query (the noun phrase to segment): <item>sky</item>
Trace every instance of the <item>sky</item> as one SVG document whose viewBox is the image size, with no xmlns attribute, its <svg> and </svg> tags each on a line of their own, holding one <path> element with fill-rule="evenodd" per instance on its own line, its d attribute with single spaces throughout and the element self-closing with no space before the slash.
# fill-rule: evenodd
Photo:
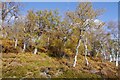
<svg viewBox="0 0 120 80">
<path fill-rule="evenodd" d="M 119 0 L 0 0 L 0 1 L 4 2 L 8 1 L 21 2 L 119 2 Z"/>
<path fill-rule="evenodd" d="M 64 15 L 67 10 L 74 11 L 79 3 L 77 2 L 22 2 L 24 5 L 21 11 L 21 14 L 25 15 L 27 12 L 27 11 L 31 9 L 36 10 L 45 10 L 45 9 L 49 10 L 53 10 L 58 9 L 61 16 L 65 16 Z M 112 21 L 110 20 L 117 21 L 118 19 L 118 3 L 116 2 L 93 2 L 93 8 L 95 9 L 99 9 L 104 8 L 106 12 L 102 15 L 98 17 L 99 19 L 105 22 Z"/>
</svg>

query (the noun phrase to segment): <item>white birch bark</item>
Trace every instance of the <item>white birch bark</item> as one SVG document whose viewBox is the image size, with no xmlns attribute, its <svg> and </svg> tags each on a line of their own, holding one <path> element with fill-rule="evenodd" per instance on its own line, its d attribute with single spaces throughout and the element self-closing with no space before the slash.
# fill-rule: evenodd
<svg viewBox="0 0 120 80">
<path fill-rule="evenodd" d="M 114 50 L 113 48 L 112 51 L 113 61 L 116 61 Z"/>
<path fill-rule="evenodd" d="M 104 47 L 103 47 L 103 43 L 101 43 L 103 49 L 102 49 L 101 53 L 102 51 L 101 55 L 102 54 L 104 59 L 106 60 L 106 56 Z"/>
<path fill-rule="evenodd" d="M 117 51 L 116 63 L 116 67 L 118 67 L 118 57 L 119 59 L 118 54 L 120 52 Z"/>
<path fill-rule="evenodd" d="M 34 49 L 34 54 L 37 54 L 37 48 Z"/>
<path fill-rule="evenodd" d="M 106 61 L 106 56 L 105 51 L 103 51 L 104 53 L 104 58 Z"/>
<path fill-rule="evenodd" d="M 50 38 L 48 36 L 48 46 L 49 44 Z"/>
<path fill-rule="evenodd" d="M 18 39 L 16 39 L 15 42 L 15 48 L 16 48 L 18 43 Z"/>
<path fill-rule="evenodd" d="M 85 58 L 87 66 L 89 65 L 89 63 L 87 57 L 88 50 L 87 45 L 87 37 L 86 40 L 84 44 L 85 44 Z"/>
<path fill-rule="evenodd" d="M 113 56 L 113 61 L 116 61 L 115 54 Z"/>
<path fill-rule="evenodd" d="M 76 48 L 76 54 L 74 60 L 73 67 L 75 67 L 77 62 L 78 50 L 80 46 L 81 40 L 81 38 L 79 38 L 78 44 Z"/>
<path fill-rule="evenodd" d="M 23 51 L 24 53 L 26 49 L 26 42 L 24 42 Z"/>
<path fill-rule="evenodd" d="M 110 55 L 110 62 L 114 61 L 112 59 L 112 55 Z"/>
</svg>

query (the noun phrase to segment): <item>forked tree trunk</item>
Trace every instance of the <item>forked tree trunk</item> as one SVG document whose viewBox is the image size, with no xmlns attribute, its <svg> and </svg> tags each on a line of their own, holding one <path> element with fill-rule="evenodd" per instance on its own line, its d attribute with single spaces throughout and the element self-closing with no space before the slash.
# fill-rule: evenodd
<svg viewBox="0 0 120 80">
<path fill-rule="evenodd" d="M 81 40 L 81 34 L 76 48 L 76 53 L 74 59 L 73 67 L 75 67 L 77 62 L 77 58 L 79 50 L 78 50 L 80 46 Z"/>
<path fill-rule="evenodd" d="M 37 48 L 34 49 L 34 54 L 37 54 Z"/>
<path fill-rule="evenodd" d="M 18 39 L 15 39 L 15 48 L 16 48 L 18 43 Z"/>
</svg>

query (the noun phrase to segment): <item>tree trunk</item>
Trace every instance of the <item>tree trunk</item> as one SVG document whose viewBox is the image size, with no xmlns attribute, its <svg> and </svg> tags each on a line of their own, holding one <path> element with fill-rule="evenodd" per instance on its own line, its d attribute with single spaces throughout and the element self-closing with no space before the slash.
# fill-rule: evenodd
<svg viewBox="0 0 120 80">
<path fill-rule="evenodd" d="M 120 52 L 117 51 L 116 63 L 117 68 L 118 66 L 118 57 L 119 59 L 118 54 Z"/>
<path fill-rule="evenodd" d="M 110 62 L 114 61 L 112 59 L 112 55 L 110 55 Z"/>
<path fill-rule="evenodd" d="M 106 61 L 106 55 L 104 50 L 104 58 Z"/>
<path fill-rule="evenodd" d="M 24 42 L 23 51 L 24 53 L 26 49 L 26 42 Z"/>
<path fill-rule="evenodd" d="M 50 38 L 48 36 L 48 47 L 50 43 Z"/>
<path fill-rule="evenodd" d="M 37 54 L 37 48 L 34 49 L 34 54 Z"/>
<path fill-rule="evenodd" d="M 15 42 L 15 48 L 16 48 L 18 43 L 18 39 L 16 39 Z"/>
<path fill-rule="evenodd" d="M 76 54 L 74 60 L 73 67 L 75 67 L 77 62 L 78 50 L 80 46 L 81 40 L 81 34 L 80 36 L 77 47 L 76 48 Z"/>
<path fill-rule="evenodd" d="M 103 53 L 101 53 L 102 55 L 103 60 L 106 60 L 106 56 L 105 51 L 103 48 L 101 52 Z"/>
<path fill-rule="evenodd" d="M 113 48 L 112 51 L 113 61 L 116 61 L 114 50 Z"/>
<path fill-rule="evenodd" d="M 84 44 L 85 44 L 85 58 L 87 66 L 89 65 L 87 57 L 88 50 L 87 45 L 87 37 L 86 40 Z"/>
<path fill-rule="evenodd" d="M 114 61 L 116 61 L 115 54 L 113 56 Z"/>
</svg>

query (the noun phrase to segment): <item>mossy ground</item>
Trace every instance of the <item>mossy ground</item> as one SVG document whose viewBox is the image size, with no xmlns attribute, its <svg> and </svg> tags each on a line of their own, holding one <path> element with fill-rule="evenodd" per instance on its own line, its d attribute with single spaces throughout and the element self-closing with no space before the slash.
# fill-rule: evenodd
<svg viewBox="0 0 120 80">
<path fill-rule="evenodd" d="M 29 53 L 25 52 L 27 53 L 3 53 L 2 56 L 2 77 L 5 78 L 11 78 L 15 77 L 20 78 L 24 77 L 25 78 L 46 78 L 50 77 L 55 78 L 96 78 L 94 79 L 99 78 L 118 78 L 118 69 L 115 65 L 115 63 L 112 63 L 108 61 L 102 61 L 100 58 L 96 57 L 95 58 L 87 57 L 89 62 L 89 66 L 86 66 L 85 64 L 85 60 L 84 55 L 79 55 L 78 58 L 77 64 L 75 68 L 72 67 L 73 62 L 74 58 L 74 56 L 70 58 L 57 58 L 49 56 L 48 54 L 44 52 L 40 52 L 37 54 L 36 55 L 32 53 L 28 52 Z M 12 42 L 3 42 L 3 44 L 7 46 L 11 46 L 10 43 Z M 12 49 L 14 48 L 10 48 L 8 49 Z"/>
<path fill-rule="evenodd" d="M 93 60 L 89 60 L 90 64 L 90 66 L 86 66 L 84 63 L 84 59 L 78 59 L 78 62 L 75 68 L 69 65 L 72 65 L 72 60 L 64 59 L 66 58 L 59 60 L 55 58 L 50 57 L 45 53 L 40 53 L 36 55 L 31 53 L 20 53 L 16 54 L 14 53 L 10 53 L 8 54 L 4 53 L 3 55 L 2 62 L 3 60 L 2 65 L 3 65 L 2 68 L 3 77 L 25 77 L 29 78 L 34 77 L 38 78 L 47 77 L 44 75 L 40 75 L 46 70 L 48 70 L 48 73 L 51 77 L 56 78 L 86 78 L 101 78 L 101 76 L 98 71 L 98 74 L 91 73 L 92 70 L 97 70 L 95 71 L 104 70 L 103 75 L 107 76 L 105 77 L 114 78 L 118 76 L 116 76 L 117 72 L 117 68 L 112 64 L 108 62 L 94 62 Z"/>
</svg>

